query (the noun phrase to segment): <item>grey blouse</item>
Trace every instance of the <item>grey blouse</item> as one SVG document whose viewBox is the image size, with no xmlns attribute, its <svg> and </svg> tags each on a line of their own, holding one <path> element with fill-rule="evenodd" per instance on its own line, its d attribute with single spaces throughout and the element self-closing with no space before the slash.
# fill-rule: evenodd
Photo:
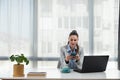
<svg viewBox="0 0 120 80">
<path fill-rule="evenodd" d="M 67 45 L 62 47 L 61 46 L 60 53 L 60 59 L 59 59 L 57 68 L 62 68 L 66 66 L 70 67 L 69 66 L 69 62 L 68 65 L 65 61 L 65 58 L 68 53 L 67 50 Z M 76 62 L 75 62 L 74 66 L 75 64 L 76 68 L 81 68 L 82 67 L 83 57 L 84 57 L 83 48 L 81 47 L 79 47 L 79 52 L 80 60 Z"/>
</svg>

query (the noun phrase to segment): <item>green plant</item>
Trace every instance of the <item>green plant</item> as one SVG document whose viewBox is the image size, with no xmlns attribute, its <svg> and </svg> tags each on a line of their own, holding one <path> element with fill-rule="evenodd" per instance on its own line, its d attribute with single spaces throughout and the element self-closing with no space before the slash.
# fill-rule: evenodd
<svg viewBox="0 0 120 80">
<path fill-rule="evenodd" d="M 25 62 L 27 66 L 29 64 L 29 60 L 23 55 L 25 54 L 20 54 L 22 55 L 12 55 L 9 57 L 11 61 L 12 62 L 16 61 L 18 65 L 19 65 L 24 62 Z"/>
</svg>

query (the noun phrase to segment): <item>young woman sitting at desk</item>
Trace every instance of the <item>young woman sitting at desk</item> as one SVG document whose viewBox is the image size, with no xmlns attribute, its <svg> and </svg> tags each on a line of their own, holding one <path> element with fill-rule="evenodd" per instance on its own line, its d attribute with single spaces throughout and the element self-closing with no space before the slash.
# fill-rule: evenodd
<svg viewBox="0 0 120 80">
<path fill-rule="evenodd" d="M 63 68 L 67 66 L 68 68 L 73 69 L 80 68 L 82 65 L 83 54 L 83 50 L 81 46 L 78 45 L 79 36 L 76 30 L 74 30 L 69 34 L 68 41 L 67 45 L 61 47 L 60 52 L 60 59 L 58 64 L 58 68 L 62 69 Z"/>
</svg>

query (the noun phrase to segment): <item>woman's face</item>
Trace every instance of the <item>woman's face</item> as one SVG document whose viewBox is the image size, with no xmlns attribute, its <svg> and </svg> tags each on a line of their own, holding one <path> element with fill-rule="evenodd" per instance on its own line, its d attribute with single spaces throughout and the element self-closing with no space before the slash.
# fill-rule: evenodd
<svg viewBox="0 0 120 80">
<path fill-rule="evenodd" d="M 78 37 L 75 35 L 71 35 L 68 40 L 69 40 L 69 44 L 72 49 L 74 49 L 76 45 L 78 42 Z"/>
</svg>

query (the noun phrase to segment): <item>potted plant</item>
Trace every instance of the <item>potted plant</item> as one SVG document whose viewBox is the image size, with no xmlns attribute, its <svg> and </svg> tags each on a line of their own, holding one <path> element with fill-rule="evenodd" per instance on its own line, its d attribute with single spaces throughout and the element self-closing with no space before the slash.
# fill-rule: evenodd
<svg viewBox="0 0 120 80">
<path fill-rule="evenodd" d="M 20 55 L 12 55 L 8 58 L 10 58 L 11 62 L 15 62 L 14 61 L 18 63 L 16 64 L 14 64 L 13 67 L 13 76 L 16 77 L 23 77 L 24 75 L 24 64 L 21 64 L 25 62 L 27 66 L 29 63 L 29 59 L 28 61 L 27 57 L 23 56 L 25 55 L 23 54 Z"/>
</svg>

